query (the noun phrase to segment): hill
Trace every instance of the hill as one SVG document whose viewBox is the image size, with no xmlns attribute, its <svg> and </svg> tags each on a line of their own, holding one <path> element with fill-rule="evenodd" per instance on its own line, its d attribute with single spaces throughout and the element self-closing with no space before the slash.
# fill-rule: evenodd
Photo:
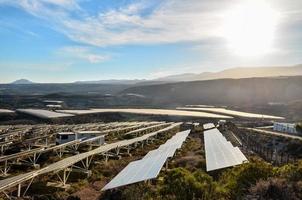
<svg viewBox="0 0 302 200">
<path fill-rule="evenodd" d="M 21 79 L 17 80 L 11 83 L 12 84 L 34 84 L 34 82 L 32 82 L 26 79 Z"/>
<path fill-rule="evenodd" d="M 141 80 L 133 79 L 135 80 L 128 79 L 130 80 L 124 79 L 108 79 L 110 80 L 105 80 L 89 81 L 77 81 L 74 83 L 79 84 L 126 84 L 124 85 L 132 84 L 136 84 L 141 83 L 147 81 L 143 79 Z"/>
<path fill-rule="evenodd" d="M 148 79 L 111 79 L 107 80 L 85 81 L 77 81 L 73 83 L 80 84 L 107 84 L 130 85 L 149 85 L 166 83 L 173 82 L 192 81 L 203 80 L 224 79 L 229 78 L 238 79 L 243 78 L 264 77 L 268 77 L 291 76 L 302 76 L 302 63 L 301 65 L 289 66 L 270 67 L 266 66 L 262 67 L 244 67 L 230 68 L 222 71 L 216 72 L 204 72 L 199 74 L 193 73 L 189 73 L 179 74 L 147 80 Z"/>
<path fill-rule="evenodd" d="M 301 76 L 302 74 L 302 65 L 294 65 L 296 66 L 264 67 L 242 67 L 232 68 L 217 72 L 204 72 L 199 74 L 189 73 L 169 76 L 156 79 L 154 80 L 157 81 L 167 81 L 171 82 L 186 81 L 205 80 L 222 79 L 230 78 L 237 79 L 244 78 L 263 77 L 267 77 L 290 76 Z"/>
<path fill-rule="evenodd" d="M 129 87 L 128 85 L 110 84 L 62 84 L 58 83 L 54 84 L 42 84 L 38 83 L 34 84 L 22 84 L 18 83 L 20 84 L 0 84 L 0 94 L 5 95 L 44 95 L 56 93 L 57 94 L 63 93 L 74 94 L 87 95 L 87 94 L 91 95 L 95 95 L 114 94 L 119 92 Z"/>
<path fill-rule="evenodd" d="M 156 85 L 140 86 L 128 88 L 123 91 L 123 93 L 133 93 L 143 95 L 148 98 L 151 98 L 154 103 L 159 104 L 205 104 L 210 105 L 214 104 L 231 105 L 260 105 L 267 104 L 270 102 L 279 102 L 286 103 L 302 99 L 302 76 L 298 76 L 294 77 L 259 78 L 233 79 L 224 79 L 200 81 L 171 83 Z"/>
<path fill-rule="evenodd" d="M 222 71 L 216 72 L 205 72 L 198 74 L 194 73 L 190 73 L 178 74 L 159 78 L 153 79 L 110 79 L 106 80 L 84 81 L 77 81 L 69 84 L 97 84 L 120 85 L 153 85 L 167 83 L 175 82 L 192 81 L 204 80 L 223 79 L 230 78 L 237 79 L 244 78 L 267 77 L 292 76 L 302 76 L 302 64 L 298 65 L 292 66 L 266 67 L 244 67 L 230 68 Z M 33 84 L 35 83 L 25 79 L 18 79 L 10 84 Z"/>
</svg>

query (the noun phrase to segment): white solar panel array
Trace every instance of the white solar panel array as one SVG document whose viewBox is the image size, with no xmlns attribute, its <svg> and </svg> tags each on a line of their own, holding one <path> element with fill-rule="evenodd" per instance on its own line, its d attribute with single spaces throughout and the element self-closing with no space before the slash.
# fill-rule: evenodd
<svg viewBox="0 0 302 200">
<path fill-rule="evenodd" d="M 46 119 L 58 118 L 65 117 L 70 117 L 75 116 L 72 114 L 60 113 L 47 110 L 39 109 L 17 109 L 17 113 L 18 112 L 30 115 L 41 118 Z"/>
<path fill-rule="evenodd" d="M 212 123 L 206 123 L 208 124 L 203 124 L 203 129 L 205 130 L 215 128 L 215 125 Z"/>
<path fill-rule="evenodd" d="M 106 190 L 115 188 L 146 180 L 152 179 L 157 177 L 161 169 L 165 163 L 168 158 L 173 157 L 177 149 L 181 148 L 182 144 L 186 139 L 190 132 L 190 130 L 186 130 L 176 134 L 164 144 L 159 147 L 158 149 L 151 151 L 147 154 L 146 154 L 144 158 L 140 160 L 132 162 L 126 166 L 123 170 L 106 185 L 102 190 Z"/>
<path fill-rule="evenodd" d="M 215 128 L 204 132 L 205 153 L 206 157 L 206 167 L 207 171 L 211 171 L 224 168 L 242 164 L 243 163 L 248 161 L 247 159 L 237 146 L 235 147 L 228 141 L 226 139 L 219 131 L 219 130 Z"/>
</svg>

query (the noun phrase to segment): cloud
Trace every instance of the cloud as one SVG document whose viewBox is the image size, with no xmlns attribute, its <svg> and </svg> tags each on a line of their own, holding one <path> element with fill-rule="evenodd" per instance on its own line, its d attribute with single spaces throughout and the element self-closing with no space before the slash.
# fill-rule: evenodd
<svg viewBox="0 0 302 200">
<path fill-rule="evenodd" d="M 224 21 L 226 10 L 231 9 L 234 5 L 244 2 L 241 0 L 192 0 L 188 1 L 178 0 L 166 0 L 156 1 L 139 0 L 120 7 L 113 7 L 108 10 L 97 10 L 96 14 L 81 7 L 81 3 L 86 3 L 82 0 L 18 0 L 14 1 L 4 0 L 0 0 L 0 3 L 4 3 L 16 6 L 37 17 L 44 19 L 54 29 L 64 34 L 71 40 L 81 44 L 102 47 L 115 45 L 136 44 L 156 44 L 169 43 L 190 42 L 199 43 L 210 40 L 222 41 L 221 38 L 224 38 L 222 27 Z M 294 16 L 301 15 L 301 1 L 297 0 L 293 0 L 290 5 L 284 0 L 269 0 L 268 2 L 281 11 L 285 19 L 281 23 L 288 24 L 292 23 L 301 25 L 301 21 L 295 21 Z M 91 61 L 96 60 L 103 60 L 99 57 L 91 56 Z M 282 28 L 287 28 L 284 24 Z M 217 43 L 218 47 L 222 43 Z M 285 40 L 288 38 L 281 38 Z"/>
<path fill-rule="evenodd" d="M 110 59 L 110 57 L 106 55 L 101 55 L 94 53 L 92 53 L 90 48 L 89 47 L 75 46 L 67 46 L 69 47 L 65 47 L 59 50 L 57 53 L 58 54 L 65 57 L 71 58 L 84 60 L 94 64 L 96 63 L 100 63 L 106 61 Z"/>
<path fill-rule="evenodd" d="M 18 61 L 14 62 L 1 62 L 0 64 L 0 68 L 7 69 L 12 69 L 31 70 L 40 71 L 55 72 L 59 72 L 64 71 L 69 68 L 72 64 L 71 62 L 57 62 L 53 61 L 47 62 L 27 62 Z"/>
<path fill-rule="evenodd" d="M 81 19 L 66 19 L 62 21 L 62 24 L 65 29 L 65 34 L 72 40 L 96 46 L 103 46 L 127 44 L 147 44 L 170 43 L 189 41 L 199 41 L 211 37 L 219 36 L 219 30 L 220 16 L 216 13 L 212 11 L 202 11 L 199 1 L 192 1 L 191 4 L 171 0 L 163 2 L 160 7 L 153 10 L 151 14 L 143 17 L 136 9 L 134 13 L 129 12 L 127 9 L 113 10 L 103 13 L 99 13 L 98 16 Z M 184 8 L 179 8 L 181 3 Z"/>
<path fill-rule="evenodd" d="M 221 16 L 219 16 L 219 9 L 216 11 L 205 9 L 204 3 L 197 0 L 193 0 L 189 2 L 177 0 L 167 0 L 158 2 L 158 6 L 153 6 L 150 11 L 146 15 L 146 6 L 149 6 L 148 1 L 141 1 L 130 4 L 126 6 L 105 11 L 101 11 L 96 15 L 91 15 L 83 9 L 74 10 L 69 8 L 81 8 L 75 0 L 71 1 L 63 0 L 19 0 L 14 3 L 10 3 L 23 9 L 29 13 L 37 17 L 42 18 L 50 22 L 53 27 L 63 33 L 72 40 L 80 43 L 98 46 L 103 46 L 127 44 L 142 44 L 169 43 L 185 41 L 192 41 L 201 40 L 210 37 L 216 36 L 218 32 L 217 30 Z M 76 11 L 78 17 L 73 16 Z M 48 4 L 57 5 L 54 7 Z M 224 5 L 223 1 L 220 5 Z"/>
<path fill-rule="evenodd" d="M 44 2 L 56 5 L 71 7 L 77 6 L 77 5 L 76 1 L 72 0 L 41 0 L 39 1 Z"/>
</svg>

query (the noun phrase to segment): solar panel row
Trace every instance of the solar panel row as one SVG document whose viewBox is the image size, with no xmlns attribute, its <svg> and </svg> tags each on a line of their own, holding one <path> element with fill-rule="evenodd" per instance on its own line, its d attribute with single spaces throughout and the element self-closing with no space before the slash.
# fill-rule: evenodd
<svg viewBox="0 0 302 200">
<path fill-rule="evenodd" d="M 48 119 L 56 118 L 67 117 L 73 117 L 74 115 L 72 114 L 60 113 L 47 110 L 39 109 L 17 109 L 17 113 L 18 112 L 34 116 L 39 118 Z"/>
<path fill-rule="evenodd" d="M 179 149 L 187 137 L 191 130 L 187 130 L 178 133 L 175 135 L 164 144 L 157 149 L 152 151 L 145 155 L 143 159 L 136 161 L 132 162 L 125 167 L 116 177 L 105 186 L 102 190 L 106 190 L 115 188 L 135 183 L 146 180 L 152 179 L 157 177 L 161 169 L 169 157 L 173 157 L 177 149 Z"/>
<path fill-rule="evenodd" d="M 180 121 L 179 123 L 175 123 L 167 127 L 160 130 L 149 133 L 140 137 L 135 138 L 127 140 L 125 140 L 101 146 L 93 150 L 83 153 L 72 156 L 51 164 L 39 170 L 37 170 L 11 177 L 6 179 L 0 180 L 0 191 L 3 191 L 25 181 L 29 180 L 34 177 L 44 174 L 52 172 L 57 172 L 66 168 L 72 166 L 76 163 L 90 156 L 96 155 L 97 154 L 101 154 L 120 147 L 127 146 L 133 144 L 137 142 L 141 142 L 146 140 L 161 133 L 166 133 L 164 132 L 169 131 L 176 127 L 180 126 L 182 124 Z"/>
<path fill-rule="evenodd" d="M 219 131 L 219 130 L 215 128 L 204 132 L 205 153 L 206 157 L 206 165 L 207 171 L 211 171 L 241 164 L 249 160 L 247 160 L 247 159 L 238 147 L 233 147 L 233 145 L 228 141 L 226 139 Z"/>
</svg>

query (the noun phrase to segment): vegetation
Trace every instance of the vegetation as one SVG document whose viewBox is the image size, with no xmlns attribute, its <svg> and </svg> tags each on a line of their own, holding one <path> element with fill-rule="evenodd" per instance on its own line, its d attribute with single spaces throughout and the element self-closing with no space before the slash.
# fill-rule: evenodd
<svg viewBox="0 0 302 200">
<path fill-rule="evenodd" d="M 213 181 L 213 178 L 200 169 L 192 173 L 184 168 L 176 168 L 167 173 L 164 179 L 164 181 L 160 190 L 160 194 L 167 199 L 175 199 L 179 200 L 190 199 L 221 199 L 224 195 L 224 191 L 217 183 Z"/>
<path fill-rule="evenodd" d="M 296 128 L 297 132 L 302 133 L 302 122 L 301 122 L 297 124 L 296 123 Z"/>
<path fill-rule="evenodd" d="M 129 186 L 120 190 L 114 191 L 114 193 L 107 193 L 105 199 L 157 199 L 180 200 L 207 200 L 213 199 L 218 200 L 241 199 L 280 199 L 285 200 L 302 198 L 302 161 L 295 164 L 290 164 L 279 167 L 275 167 L 263 161 L 256 159 L 252 159 L 251 162 L 213 174 L 209 174 L 199 168 L 192 172 L 185 168 L 175 168 L 167 172 L 157 180 L 155 184 L 142 183 Z"/>
<path fill-rule="evenodd" d="M 102 193 L 101 189 L 107 183 L 131 161 L 139 159 L 151 150 L 156 148 L 168 138 L 162 138 L 142 148 L 133 149 L 130 157 L 126 152 L 122 152 L 123 159 L 120 159 L 112 157 L 107 163 L 102 162 L 102 156 L 96 157 L 97 162 L 93 163 L 91 168 L 93 176 L 86 179 L 85 174 L 77 173 L 72 173 L 68 180 L 71 187 L 64 191 L 58 188 L 45 187 L 45 182 L 57 178 L 54 176 L 42 176 L 38 182 L 34 182 L 27 194 L 36 199 L 99 199 L 148 200 L 212 200 L 224 200 L 241 199 L 245 200 L 258 199 L 302 199 L 302 160 L 293 164 L 289 164 L 276 167 L 256 157 L 249 157 L 250 162 L 242 165 L 227 169 L 220 170 L 209 173 L 205 172 L 205 163 L 202 139 L 199 133 L 192 133 L 178 152 L 169 163 L 169 169 L 163 169 L 157 179 L 134 184 L 108 191 Z M 171 137 L 168 133 L 165 137 Z"/>
</svg>

